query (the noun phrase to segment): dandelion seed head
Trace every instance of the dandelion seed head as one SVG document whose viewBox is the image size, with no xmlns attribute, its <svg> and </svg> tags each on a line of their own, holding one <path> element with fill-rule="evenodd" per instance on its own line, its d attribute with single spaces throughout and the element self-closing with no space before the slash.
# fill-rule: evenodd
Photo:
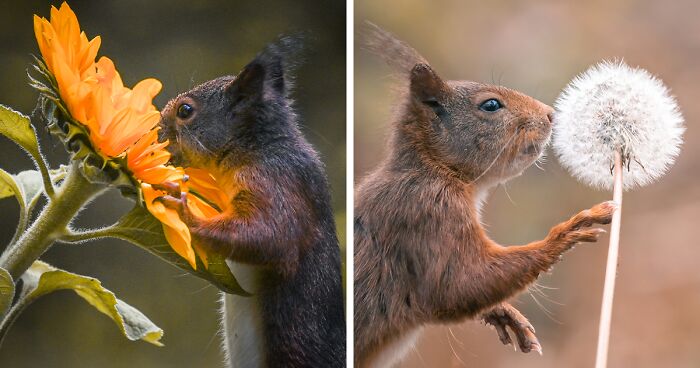
<svg viewBox="0 0 700 368">
<path fill-rule="evenodd" d="M 556 113 L 554 121 L 553 146 L 560 162 L 574 177 L 591 186 L 603 189 L 613 189 L 612 169 L 616 150 L 622 153 L 623 164 L 623 186 L 625 190 L 651 183 L 666 173 L 679 153 L 684 127 L 684 120 L 676 101 L 662 81 L 643 69 L 630 67 L 622 61 L 604 61 L 594 66 L 571 81 L 555 102 Z"/>
</svg>

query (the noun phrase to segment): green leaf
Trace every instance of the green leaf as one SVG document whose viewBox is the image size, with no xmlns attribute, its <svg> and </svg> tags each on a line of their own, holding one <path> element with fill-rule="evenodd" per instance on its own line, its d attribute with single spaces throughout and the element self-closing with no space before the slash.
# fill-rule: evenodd
<svg viewBox="0 0 700 368">
<path fill-rule="evenodd" d="M 29 211 L 33 205 L 38 199 L 41 194 L 44 190 L 41 173 L 35 170 L 29 170 L 23 171 L 15 175 L 12 175 L 0 169 L 0 199 L 15 195 L 21 207 L 27 206 Z M 65 177 L 66 173 L 66 165 L 61 165 L 58 169 L 50 170 L 50 175 L 53 183 L 57 183 Z"/>
<path fill-rule="evenodd" d="M 14 243 L 27 228 L 30 216 L 29 215 L 32 207 L 27 205 L 27 197 L 23 186 L 18 178 L 0 169 L 0 198 L 5 198 L 14 195 L 18 202 L 20 209 L 19 221 L 13 237 L 9 244 Z M 32 189 L 31 180 L 27 180 L 29 194 L 31 195 Z"/>
<path fill-rule="evenodd" d="M 24 207 L 25 203 L 24 197 L 22 191 L 19 187 L 12 175 L 1 169 L 0 170 L 0 198 L 4 198 L 12 196 L 16 196 L 21 207 Z"/>
<path fill-rule="evenodd" d="M 50 181 L 47 164 L 41 154 L 35 130 L 28 116 L 22 114 L 4 105 L 0 105 L 0 134 L 4 135 L 19 145 L 28 152 L 42 173 L 42 178 L 48 195 L 52 197 L 54 193 Z"/>
<path fill-rule="evenodd" d="M 225 256 L 210 254 L 208 260 L 208 268 L 206 268 L 199 257 L 197 257 L 197 269 L 195 270 L 179 255 L 171 248 L 164 235 L 162 228 L 162 224 L 145 209 L 137 205 L 114 225 L 102 232 L 110 236 L 125 240 L 137 245 L 173 265 L 189 272 L 212 283 L 223 291 L 228 293 L 247 296 L 252 295 L 241 287 L 225 262 Z"/>
<path fill-rule="evenodd" d="M 0 317 L 4 316 L 11 306 L 15 291 L 14 282 L 10 274 L 4 269 L 0 267 Z"/>
<path fill-rule="evenodd" d="M 15 180 L 18 184 L 26 202 L 27 209 L 29 212 L 36 202 L 43 191 L 43 183 L 41 173 L 35 170 L 26 170 L 14 175 Z"/>
<path fill-rule="evenodd" d="M 11 175 L 0 168 L 0 199 L 15 195 L 20 205 L 23 210 L 27 207 L 31 206 L 38 198 L 43 191 L 43 184 L 40 172 L 32 170 L 23 171 L 15 175 Z"/>
<path fill-rule="evenodd" d="M 11 109 L 4 105 L 0 105 L 0 134 L 4 135 L 19 145 L 34 157 L 41 157 L 39 150 L 36 134 L 33 126 L 31 125 L 29 117 Z"/>
<path fill-rule="evenodd" d="M 60 290 L 71 290 L 98 310 L 112 319 L 118 326 L 123 334 L 131 341 L 142 340 L 158 346 L 163 346 L 160 340 L 163 335 L 163 331 L 138 310 L 120 300 L 110 291 L 104 288 L 98 279 L 76 274 L 55 268 L 41 261 L 36 261 L 22 277 L 23 283 L 22 304 L 27 305 L 41 296 Z"/>
<path fill-rule="evenodd" d="M 26 230 L 31 214 L 33 208 L 43 191 L 43 181 L 41 173 L 35 170 L 29 170 L 21 172 L 15 175 L 11 175 L 0 168 L 0 199 L 12 196 L 16 198 L 20 207 L 20 216 L 17 230 L 11 242 L 12 243 Z M 60 174 L 60 169 L 55 171 L 58 177 Z"/>
</svg>

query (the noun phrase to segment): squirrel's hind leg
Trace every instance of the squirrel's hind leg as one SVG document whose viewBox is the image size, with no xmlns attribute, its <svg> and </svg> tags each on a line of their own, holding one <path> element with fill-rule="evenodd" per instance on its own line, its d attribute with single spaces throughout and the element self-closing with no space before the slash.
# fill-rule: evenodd
<svg viewBox="0 0 700 368">
<path fill-rule="evenodd" d="M 541 356 L 542 352 L 542 348 L 535 334 L 535 330 L 526 317 L 521 314 L 518 310 L 508 303 L 502 303 L 484 313 L 480 317 L 485 324 L 493 326 L 498 334 L 501 342 L 505 345 L 509 345 L 514 344 L 508 330 L 509 328 L 515 335 L 518 345 L 523 353 L 528 353 L 532 351 L 537 351 Z"/>
</svg>

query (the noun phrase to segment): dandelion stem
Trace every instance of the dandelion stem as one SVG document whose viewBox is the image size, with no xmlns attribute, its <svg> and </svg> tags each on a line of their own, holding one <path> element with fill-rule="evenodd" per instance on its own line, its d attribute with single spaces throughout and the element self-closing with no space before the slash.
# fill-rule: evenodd
<svg viewBox="0 0 700 368">
<path fill-rule="evenodd" d="M 606 368 L 608 352 L 615 283 L 617 271 L 621 222 L 622 196 L 622 182 L 623 166 L 620 152 L 615 152 L 615 156 L 613 198 L 617 204 L 618 208 L 613 215 L 610 234 L 610 238 L 607 262 L 600 321 L 596 361 L 595 368 Z"/>
<path fill-rule="evenodd" d="M 31 265 L 36 260 L 64 233 L 67 226 L 80 209 L 98 193 L 104 189 L 104 185 L 91 183 L 81 173 L 77 162 L 73 162 L 63 183 L 46 205 L 31 226 L 20 237 L 17 242 L 11 245 L 0 257 L 0 266 L 8 271 L 14 279 L 18 280 Z"/>
</svg>

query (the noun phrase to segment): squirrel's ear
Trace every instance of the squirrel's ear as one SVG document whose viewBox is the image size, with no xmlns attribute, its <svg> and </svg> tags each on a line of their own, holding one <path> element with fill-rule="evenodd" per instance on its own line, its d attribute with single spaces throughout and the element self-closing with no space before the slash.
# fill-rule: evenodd
<svg viewBox="0 0 700 368">
<path fill-rule="evenodd" d="M 227 92 L 239 100 L 247 98 L 260 98 L 277 96 L 285 93 L 284 71 L 281 60 L 277 57 L 262 57 L 258 56 L 242 70 L 236 78 L 226 88 Z"/>
<path fill-rule="evenodd" d="M 444 82 L 428 64 L 423 63 L 419 63 L 412 68 L 410 74 L 410 89 L 412 96 L 422 102 L 431 101 L 436 101 L 448 88 Z"/>
</svg>

